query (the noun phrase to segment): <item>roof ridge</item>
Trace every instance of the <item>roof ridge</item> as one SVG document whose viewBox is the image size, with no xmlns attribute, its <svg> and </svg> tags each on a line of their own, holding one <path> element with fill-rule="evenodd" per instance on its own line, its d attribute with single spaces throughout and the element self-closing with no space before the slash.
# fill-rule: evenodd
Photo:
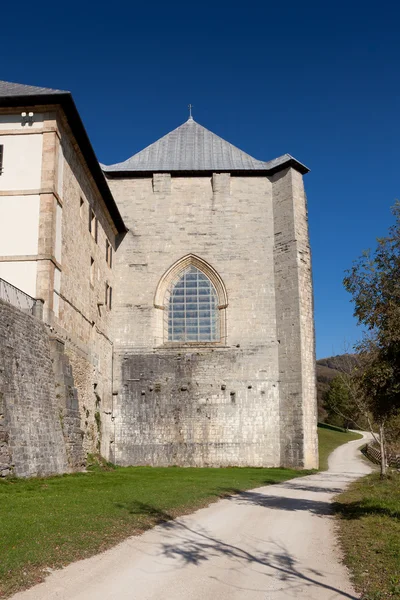
<svg viewBox="0 0 400 600">
<path fill-rule="evenodd" d="M 211 131 L 190 117 L 189 119 L 168 133 L 124 161 L 103 168 L 105 172 L 132 171 L 193 171 L 216 170 L 255 170 L 265 169 L 266 163 L 255 158 Z"/>
</svg>

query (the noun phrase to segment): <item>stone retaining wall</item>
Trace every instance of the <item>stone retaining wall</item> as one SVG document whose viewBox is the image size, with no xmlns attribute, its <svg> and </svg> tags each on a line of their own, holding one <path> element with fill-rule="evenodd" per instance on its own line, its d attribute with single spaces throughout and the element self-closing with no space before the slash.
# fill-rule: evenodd
<svg viewBox="0 0 400 600">
<path fill-rule="evenodd" d="M 14 475 L 19 477 L 42 476 L 68 472 L 81 467 L 83 463 L 82 440 L 79 427 L 79 414 L 76 410 L 73 381 L 68 369 L 67 358 L 63 359 L 63 345 L 51 347 L 47 328 L 43 323 L 34 317 L 0 300 L 0 476 Z M 60 367 L 56 378 L 56 362 Z"/>
</svg>

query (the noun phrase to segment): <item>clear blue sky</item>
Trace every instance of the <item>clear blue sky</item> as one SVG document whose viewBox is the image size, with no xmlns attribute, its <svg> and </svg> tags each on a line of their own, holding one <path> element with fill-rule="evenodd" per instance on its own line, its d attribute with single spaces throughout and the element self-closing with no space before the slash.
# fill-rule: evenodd
<svg viewBox="0 0 400 600">
<path fill-rule="evenodd" d="M 186 120 L 188 102 L 194 105 L 194 119 L 258 159 L 267 160 L 288 152 L 312 169 L 306 177 L 314 271 L 317 357 L 341 353 L 345 342 L 353 343 L 361 334 L 352 315 L 352 306 L 342 284 L 344 271 L 367 247 L 374 247 L 376 237 L 385 234 L 391 221 L 390 207 L 399 195 L 400 175 L 400 6 L 394 2 L 343 1 L 271 2 L 133 2 L 96 3 L 76 2 L 5 2 L 1 9 L 2 57 L 0 79 L 71 90 L 99 160 L 107 164 L 122 161 Z"/>
</svg>

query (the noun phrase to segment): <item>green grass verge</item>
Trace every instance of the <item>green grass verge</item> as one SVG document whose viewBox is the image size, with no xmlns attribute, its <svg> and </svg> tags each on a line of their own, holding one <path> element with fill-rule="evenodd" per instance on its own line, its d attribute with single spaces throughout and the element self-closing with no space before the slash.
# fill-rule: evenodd
<svg viewBox="0 0 400 600">
<path fill-rule="evenodd" d="M 346 564 L 352 573 L 355 585 L 364 600 L 392 600 L 400 598 L 400 473 L 393 472 L 387 480 L 380 481 L 378 473 L 374 473 L 352 484 L 348 490 L 336 498 L 337 502 L 335 506 L 339 518 L 340 536 Z"/>
<path fill-rule="evenodd" d="M 98 468 L 91 472 L 41 479 L 0 481 L 0 596 L 4 597 L 42 580 L 44 567 L 57 568 L 79 559 L 90 556 L 115 544 L 130 535 L 140 532 L 157 523 L 194 510 L 220 498 L 238 491 L 279 482 L 307 474 L 306 472 L 285 469 L 239 468 L 212 469 L 131 467 L 102 470 Z"/>
<path fill-rule="evenodd" d="M 320 428 L 324 428 L 329 429 L 334 431 L 347 432 L 347 430 L 342 427 L 335 426 L 327 423 L 318 422 L 318 427 Z"/>
<path fill-rule="evenodd" d="M 324 470 L 328 469 L 328 456 L 339 446 L 350 441 L 362 438 L 362 435 L 355 433 L 342 431 L 336 428 L 328 428 L 324 423 L 324 427 L 318 426 L 319 454 L 319 466 L 320 470 Z"/>
</svg>

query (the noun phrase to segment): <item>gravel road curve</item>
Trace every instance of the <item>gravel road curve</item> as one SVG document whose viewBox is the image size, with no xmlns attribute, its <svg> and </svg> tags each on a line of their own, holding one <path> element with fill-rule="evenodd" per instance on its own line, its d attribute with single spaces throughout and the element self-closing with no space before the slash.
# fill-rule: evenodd
<svg viewBox="0 0 400 600">
<path fill-rule="evenodd" d="M 369 467 L 360 457 L 359 448 L 366 440 L 357 440 L 337 448 L 330 457 L 328 471 L 290 481 L 245 492 L 232 498 L 219 501 L 190 515 L 154 528 L 139 536 L 131 537 L 114 548 L 94 557 L 74 563 L 50 575 L 45 582 L 13 596 L 13 600 L 264 600 L 288 600 L 292 598 L 314 600 L 357 599 L 336 546 L 331 508 L 332 498 L 354 480 L 371 471 Z"/>
</svg>

